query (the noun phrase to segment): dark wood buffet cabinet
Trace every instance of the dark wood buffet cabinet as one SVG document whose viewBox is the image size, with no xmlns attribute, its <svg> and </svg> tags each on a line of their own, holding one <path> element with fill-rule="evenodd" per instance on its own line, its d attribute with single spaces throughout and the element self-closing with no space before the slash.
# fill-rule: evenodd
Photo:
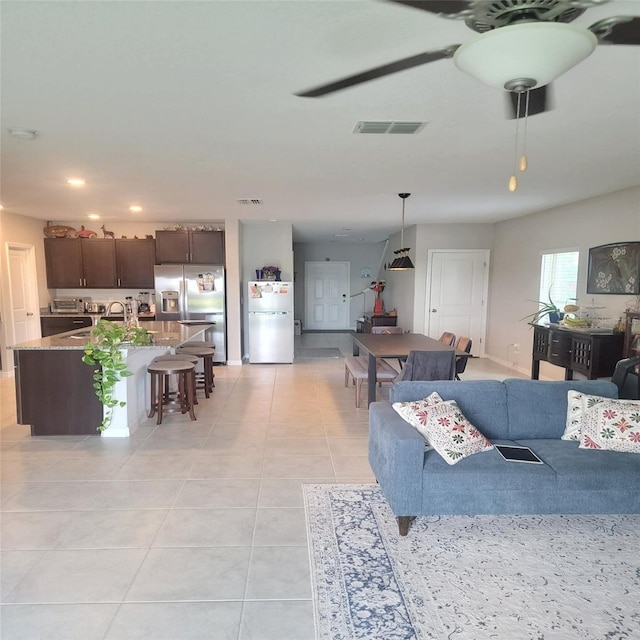
<svg viewBox="0 0 640 640">
<path fill-rule="evenodd" d="M 372 327 L 385 326 L 391 326 L 395 327 L 397 324 L 397 315 L 383 314 L 363 313 L 364 321 L 359 323 L 358 332 L 365 333 L 371 333 Z"/>
<path fill-rule="evenodd" d="M 622 358 L 623 346 L 623 334 L 618 332 L 607 333 L 585 330 L 573 330 L 556 326 L 543 326 L 535 325 L 534 329 L 531 378 L 537 380 L 539 376 L 540 361 L 544 361 L 565 368 L 565 380 L 572 380 L 574 371 L 582 374 L 589 379 L 612 376 L 616 363 Z"/>
</svg>

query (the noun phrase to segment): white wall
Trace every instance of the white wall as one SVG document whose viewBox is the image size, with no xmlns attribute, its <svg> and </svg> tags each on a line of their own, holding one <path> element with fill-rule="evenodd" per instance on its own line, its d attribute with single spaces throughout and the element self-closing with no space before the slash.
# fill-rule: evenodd
<svg viewBox="0 0 640 640">
<path fill-rule="evenodd" d="M 434 249 L 491 249 L 493 245 L 494 224 L 465 224 L 424 224 L 405 228 L 405 245 L 411 247 L 410 255 L 415 267 L 415 271 L 385 272 L 391 305 L 398 309 L 398 325 L 417 333 L 427 333 L 426 298 L 428 271 L 428 251 Z M 390 262 L 393 258 L 393 251 L 400 248 L 400 233 L 391 238 L 385 261 Z"/>
<path fill-rule="evenodd" d="M 503 362 L 514 363 L 525 372 L 530 372 L 533 331 L 521 318 L 538 308 L 532 301 L 539 298 L 540 254 L 543 250 L 559 251 L 567 249 L 580 250 L 578 289 L 579 306 L 584 307 L 593 304 L 606 307 L 601 313 L 617 319 L 633 299 L 629 295 L 586 295 L 586 284 L 589 248 L 609 243 L 640 240 L 640 187 L 621 191 L 495 224 L 495 237 L 491 268 L 487 352 L 492 357 Z M 541 376 L 560 380 L 564 374 L 563 369 L 542 363 Z M 514 357 L 510 344 L 520 344 L 519 353 Z"/>
<path fill-rule="evenodd" d="M 305 309 L 305 261 L 337 261 L 350 263 L 350 295 L 355 294 L 369 286 L 373 280 L 385 278 L 384 271 L 380 270 L 380 274 L 378 279 L 378 271 L 386 242 L 378 243 L 346 243 L 328 242 L 324 243 L 294 243 L 294 269 L 296 274 L 295 289 L 295 317 L 304 321 Z M 350 298 L 349 327 L 355 330 L 357 320 L 363 313 L 373 310 L 374 291 Z M 360 275 L 363 269 L 368 269 L 372 272 L 370 277 L 364 278 Z M 386 291 L 383 296 L 387 310 L 391 308 L 387 303 Z"/>
</svg>

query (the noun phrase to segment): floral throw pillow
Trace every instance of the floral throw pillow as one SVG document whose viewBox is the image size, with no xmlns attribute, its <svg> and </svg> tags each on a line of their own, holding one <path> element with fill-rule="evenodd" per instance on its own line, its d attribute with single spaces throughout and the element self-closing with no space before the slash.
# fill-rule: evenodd
<svg viewBox="0 0 640 640">
<path fill-rule="evenodd" d="M 402 402 L 396 402 L 392 404 L 393 409 L 407 422 L 421 433 L 425 439 L 425 450 L 429 450 L 433 448 L 429 443 L 424 427 L 425 427 L 430 410 L 435 406 L 444 402 L 440 395 L 435 391 L 427 397 L 421 400 Z"/>
<path fill-rule="evenodd" d="M 464 458 L 476 453 L 492 449 L 493 445 L 464 415 L 455 401 L 450 401 L 435 405 L 429 411 L 425 428 L 428 440 L 434 448 L 448 464 L 453 465 Z"/>
<path fill-rule="evenodd" d="M 640 453 L 640 401 L 612 399 L 604 398 L 602 402 L 596 403 L 584 412 L 579 448 L 594 449 L 602 449 L 623 452 Z"/>
<path fill-rule="evenodd" d="M 571 390 L 567 392 L 567 413 L 565 430 L 560 439 L 567 440 L 580 440 L 585 411 L 604 401 L 608 400 L 608 398 L 586 394 L 581 392 Z"/>
</svg>

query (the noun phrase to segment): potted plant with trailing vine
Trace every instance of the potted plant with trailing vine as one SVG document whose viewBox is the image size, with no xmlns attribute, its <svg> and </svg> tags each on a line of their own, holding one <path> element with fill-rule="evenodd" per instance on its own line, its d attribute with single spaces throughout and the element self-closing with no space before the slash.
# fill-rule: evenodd
<svg viewBox="0 0 640 640">
<path fill-rule="evenodd" d="M 93 330 L 90 342 L 85 345 L 84 354 L 82 359 L 85 364 L 96 367 L 93 374 L 93 387 L 98 398 L 106 410 L 102 421 L 97 429 L 101 432 L 108 428 L 112 419 L 114 406 L 124 407 L 126 402 L 117 400 L 114 396 L 114 390 L 117 383 L 133 374 L 127 369 L 122 346 L 140 346 L 149 345 L 152 340 L 152 336 L 146 329 L 138 327 L 130 327 L 105 320 L 100 320 Z"/>
</svg>

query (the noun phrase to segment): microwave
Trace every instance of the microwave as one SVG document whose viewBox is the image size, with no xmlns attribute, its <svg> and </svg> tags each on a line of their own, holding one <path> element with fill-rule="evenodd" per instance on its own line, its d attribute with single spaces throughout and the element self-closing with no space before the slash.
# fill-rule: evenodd
<svg viewBox="0 0 640 640">
<path fill-rule="evenodd" d="M 90 298 L 76 297 L 57 297 L 50 300 L 50 309 L 51 313 L 70 314 L 75 314 L 84 313 L 86 302 L 90 301 Z"/>
</svg>

